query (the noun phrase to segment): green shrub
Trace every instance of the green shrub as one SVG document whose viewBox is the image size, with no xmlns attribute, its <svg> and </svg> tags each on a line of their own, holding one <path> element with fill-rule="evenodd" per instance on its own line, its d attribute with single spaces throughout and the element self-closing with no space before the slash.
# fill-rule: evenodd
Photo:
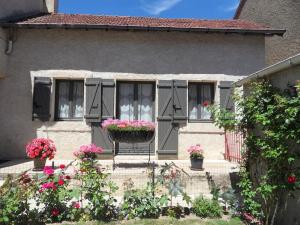
<svg viewBox="0 0 300 225">
<path fill-rule="evenodd" d="M 160 215 L 162 206 L 166 204 L 167 202 L 167 197 L 164 196 L 160 197 L 153 197 L 152 193 L 151 188 L 147 187 L 146 189 L 137 189 L 127 190 L 124 195 L 124 201 L 121 207 L 121 213 L 122 217 L 124 217 L 128 219 L 139 218 L 158 218 Z"/>
<path fill-rule="evenodd" d="M 193 201 L 193 212 L 198 216 L 204 218 L 208 217 L 210 218 L 214 218 L 221 217 L 222 213 L 222 209 L 218 202 L 214 200 L 205 199 L 203 196 L 200 196 Z"/>
<path fill-rule="evenodd" d="M 7 225 L 38 224 L 37 219 L 36 213 L 34 210 L 30 210 L 30 205 L 28 200 L 33 194 L 33 181 L 26 174 L 22 174 L 18 178 L 14 180 L 11 176 L 8 176 L 4 184 L 0 189 L 0 225 Z"/>
</svg>

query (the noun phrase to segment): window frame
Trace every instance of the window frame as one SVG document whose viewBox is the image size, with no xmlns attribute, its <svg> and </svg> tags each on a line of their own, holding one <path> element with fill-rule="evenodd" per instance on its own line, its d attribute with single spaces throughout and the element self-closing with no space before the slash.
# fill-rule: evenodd
<svg viewBox="0 0 300 225">
<path fill-rule="evenodd" d="M 84 107 L 84 80 L 82 79 L 56 79 L 55 82 L 55 118 L 54 116 L 55 121 L 83 121 L 84 119 L 84 115 L 81 117 L 74 117 L 74 111 L 73 113 L 74 104 L 73 93 L 74 87 L 74 83 L 77 82 L 82 82 L 83 86 L 83 96 L 82 107 Z M 58 108 L 59 100 L 59 83 L 63 83 L 61 82 L 68 82 L 69 84 L 69 94 L 68 98 L 69 102 L 69 106 L 71 110 L 69 110 L 69 117 L 67 118 L 63 118 L 59 117 L 59 112 Z"/>
<path fill-rule="evenodd" d="M 152 86 L 152 110 L 153 108 L 152 117 L 152 122 L 155 122 L 155 109 L 156 87 L 156 82 L 154 81 L 117 81 L 116 96 L 116 117 L 119 118 L 120 118 L 120 107 L 119 103 L 120 97 L 119 99 L 120 91 L 120 84 L 133 84 L 134 86 L 134 117 L 138 117 L 138 84 L 151 84 Z"/>
<path fill-rule="evenodd" d="M 215 86 L 216 88 L 215 82 L 189 82 L 188 85 L 188 108 L 188 122 L 191 123 L 212 123 L 213 121 L 212 115 L 210 119 L 190 119 L 190 96 L 189 92 L 192 85 L 196 85 L 197 99 L 197 105 L 199 105 L 199 99 L 201 104 L 202 100 L 201 92 L 203 84 L 204 85 L 210 85 L 211 87 L 211 104 L 213 104 L 215 99 Z M 200 112 L 200 118 L 201 116 L 201 112 L 199 109 L 197 117 L 198 116 Z"/>
</svg>

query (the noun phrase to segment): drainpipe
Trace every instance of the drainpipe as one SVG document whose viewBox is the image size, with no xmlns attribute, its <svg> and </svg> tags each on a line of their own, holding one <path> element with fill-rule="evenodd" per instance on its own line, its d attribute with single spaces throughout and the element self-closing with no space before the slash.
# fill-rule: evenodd
<svg viewBox="0 0 300 225">
<path fill-rule="evenodd" d="M 13 28 L 9 28 L 9 32 L 7 41 L 5 42 L 7 43 L 5 53 L 6 55 L 10 55 L 12 53 L 13 49 Z"/>
</svg>

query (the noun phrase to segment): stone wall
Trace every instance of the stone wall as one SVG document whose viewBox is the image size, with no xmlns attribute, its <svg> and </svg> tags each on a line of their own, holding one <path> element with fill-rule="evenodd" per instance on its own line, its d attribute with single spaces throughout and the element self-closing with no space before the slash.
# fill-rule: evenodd
<svg viewBox="0 0 300 225">
<path fill-rule="evenodd" d="M 83 144 L 90 143 L 91 139 L 91 128 L 84 121 L 62 122 L 54 121 L 54 86 L 52 92 L 51 122 L 43 123 L 32 120 L 32 100 L 33 80 L 34 76 L 44 76 L 53 78 L 83 79 L 91 77 L 111 78 L 117 80 L 149 80 L 156 81 L 162 79 L 181 79 L 191 81 L 210 81 L 215 83 L 216 90 L 215 101 L 219 101 L 218 83 L 222 80 L 235 81 L 263 67 L 264 63 L 264 36 L 225 34 L 166 32 L 139 32 L 86 30 L 54 30 L 20 29 L 12 53 L 7 60 L 6 78 L 0 81 L 0 96 L 7 96 L 0 98 L 0 122 L 1 126 L 0 139 L 1 148 L 0 158 L 21 158 L 25 156 L 24 145 L 31 139 L 37 137 L 49 137 L 55 141 L 59 149 L 58 158 L 71 158 L 73 150 Z M 212 123 L 189 123 L 180 129 L 179 136 L 179 159 L 187 159 L 186 149 L 189 145 L 198 143 L 203 145 L 208 159 L 222 159 L 222 154 L 224 150 L 224 140 L 223 131 L 215 127 Z"/>
<path fill-rule="evenodd" d="M 279 36 L 267 37 L 266 40 L 266 61 L 267 65 L 271 65 L 279 61 L 281 61 L 300 52 L 300 1 L 298 0 L 247 0 L 240 14 L 239 19 L 243 19 L 267 25 L 268 26 L 274 28 L 286 29 L 286 33 L 284 34 L 283 38 Z"/>
</svg>

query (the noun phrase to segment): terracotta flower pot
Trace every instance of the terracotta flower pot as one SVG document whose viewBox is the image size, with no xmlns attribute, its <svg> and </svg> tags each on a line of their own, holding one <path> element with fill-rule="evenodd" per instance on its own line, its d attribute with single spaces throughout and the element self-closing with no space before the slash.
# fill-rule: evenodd
<svg viewBox="0 0 300 225">
<path fill-rule="evenodd" d="M 150 141 L 153 138 L 154 134 L 154 130 L 149 130 L 131 131 L 113 130 L 108 130 L 109 135 L 113 141 L 117 142 L 132 143 L 141 143 Z"/>
<path fill-rule="evenodd" d="M 189 159 L 191 160 L 191 169 L 194 170 L 203 170 L 203 158 L 197 159 L 193 158 Z"/>
<path fill-rule="evenodd" d="M 43 159 L 43 160 L 39 158 L 35 158 L 34 161 L 34 166 L 33 170 L 36 171 L 42 171 L 44 168 L 46 163 L 46 159 Z"/>
</svg>

